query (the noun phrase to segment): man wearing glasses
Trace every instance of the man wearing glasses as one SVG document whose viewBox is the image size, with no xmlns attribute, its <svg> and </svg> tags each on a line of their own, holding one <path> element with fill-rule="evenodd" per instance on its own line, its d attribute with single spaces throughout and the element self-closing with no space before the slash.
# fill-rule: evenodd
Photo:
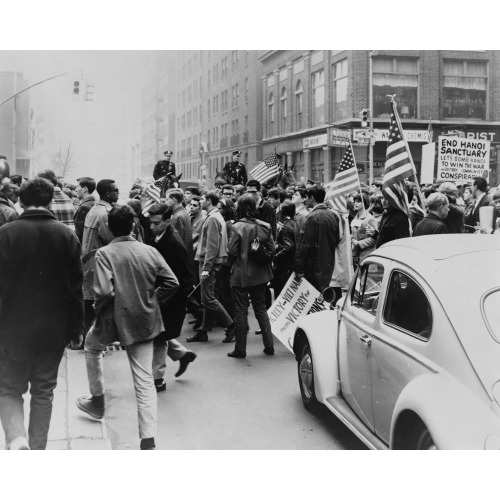
<svg viewBox="0 0 500 500">
<path fill-rule="evenodd" d="M 99 201 L 90 209 L 85 219 L 82 241 L 82 258 L 84 277 L 83 287 L 85 311 L 85 332 L 87 333 L 95 318 L 95 313 L 93 307 L 93 303 L 95 299 L 94 286 L 95 256 L 98 249 L 108 244 L 114 238 L 108 227 L 108 214 L 117 203 L 119 196 L 119 191 L 114 180 L 108 179 L 98 181 L 96 189 L 100 197 Z"/>
<path fill-rule="evenodd" d="M 153 173 L 153 179 L 157 180 L 170 174 L 176 175 L 175 164 L 171 159 L 173 155 L 173 151 L 167 149 L 164 153 L 164 159 L 158 161 L 154 168 Z"/>
</svg>

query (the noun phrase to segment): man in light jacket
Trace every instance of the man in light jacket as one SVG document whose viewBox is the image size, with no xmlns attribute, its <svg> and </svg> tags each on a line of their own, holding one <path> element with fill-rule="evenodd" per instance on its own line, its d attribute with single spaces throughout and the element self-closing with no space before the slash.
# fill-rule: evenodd
<svg viewBox="0 0 500 500">
<path fill-rule="evenodd" d="M 219 197 L 214 191 L 210 191 L 201 197 L 201 208 L 207 212 L 207 217 L 203 225 L 195 258 L 199 265 L 202 304 L 205 308 L 201 327 L 193 337 L 187 338 L 187 342 L 208 342 L 207 332 L 212 328 L 212 315 L 216 318 L 221 326 L 226 329 L 226 339 L 231 341 L 234 337 L 234 322 L 220 302 L 216 299 L 214 289 L 217 274 L 222 264 L 227 263 L 228 257 L 227 247 L 228 243 L 226 224 L 218 209 Z"/>
<path fill-rule="evenodd" d="M 77 398 L 77 407 L 94 418 L 101 419 L 104 415 L 104 393 L 102 353 L 111 339 L 107 336 L 114 322 L 119 342 L 125 346 L 133 377 L 138 408 L 139 432 L 141 440 L 140 449 L 155 449 L 156 417 L 157 398 L 152 369 L 153 357 L 153 339 L 164 330 L 159 303 L 163 303 L 175 293 L 179 285 L 178 281 L 174 274 L 158 251 L 152 247 L 139 242 L 131 236 L 135 214 L 129 205 L 115 207 L 108 213 L 108 226 L 114 238 L 108 245 L 98 250 L 95 257 L 95 309 L 98 317 L 113 317 L 100 332 L 95 326 L 88 333 L 85 343 L 85 355 L 91 396 Z"/>
</svg>

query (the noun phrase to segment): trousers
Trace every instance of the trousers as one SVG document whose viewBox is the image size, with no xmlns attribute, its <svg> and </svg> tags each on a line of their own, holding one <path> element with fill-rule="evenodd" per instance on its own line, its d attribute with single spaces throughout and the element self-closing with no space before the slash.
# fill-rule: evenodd
<svg viewBox="0 0 500 500">
<path fill-rule="evenodd" d="M 26 431 L 24 427 L 24 406 L 23 394 L 27 392 L 29 386 L 31 396 L 28 435 L 29 447 L 34 450 L 45 450 L 52 412 L 53 392 L 56 387 L 58 371 L 64 350 L 41 350 L 20 361 L 13 361 L 0 344 L 0 417 L 5 434 L 7 447 L 12 440 L 19 436 L 26 437 Z"/>
<path fill-rule="evenodd" d="M 166 369 L 166 356 L 170 357 L 173 361 L 177 361 L 185 355 L 188 351 L 188 349 L 175 339 L 167 341 L 162 341 L 155 338 L 153 344 L 154 344 L 153 359 L 153 376 L 155 380 L 162 379 Z"/>
<path fill-rule="evenodd" d="M 247 330 L 247 323 L 249 300 L 251 300 L 255 315 L 262 333 L 262 339 L 265 347 L 273 347 L 274 345 L 270 322 L 267 312 L 265 295 L 267 286 L 266 284 L 263 284 L 244 288 L 236 287 L 232 287 L 235 303 L 235 351 L 242 353 L 246 353 Z"/>
<path fill-rule="evenodd" d="M 223 328 L 226 328 L 233 323 L 233 320 L 225 309 L 215 296 L 215 286 L 217 274 L 221 266 L 219 265 L 214 265 L 211 269 L 207 278 L 201 281 L 201 297 L 202 303 L 205 308 L 203 318 L 203 322 L 201 328 L 208 331 L 211 330 L 213 318 L 215 318 Z M 200 277 L 203 267 L 203 263 L 200 263 Z"/>
<path fill-rule="evenodd" d="M 126 346 L 126 351 L 131 370 L 135 390 L 138 413 L 139 435 L 141 439 L 153 438 L 156 434 L 157 420 L 157 397 L 153 375 L 153 340 L 145 341 Z M 85 358 L 91 396 L 101 396 L 105 394 L 103 369 L 103 352 L 107 346 L 101 342 L 98 335 L 94 335 L 94 330 L 90 330 L 85 341 Z"/>
</svg>

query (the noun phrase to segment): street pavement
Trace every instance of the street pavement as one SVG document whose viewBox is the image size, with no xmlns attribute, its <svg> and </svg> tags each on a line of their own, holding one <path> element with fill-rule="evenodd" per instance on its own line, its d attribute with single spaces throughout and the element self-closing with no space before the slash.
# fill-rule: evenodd
<svg viewBox="0 0 500 500">
<path fill-rule="evenodd" d="M 234 349 L 234 343 L 223 344 L 224 332 L 220 327 L 209 333 L 209 343 L 186 343 L 185 339 L 194 333 L 186 320 L 180 341 L 199 356 L 180 378 L 173 377 L 179 366 L 167 358 L 166 391 L 158 394 L 158 432 L 156 438 L 157 449 L 164 450 L 305 450 L 366 449 L 364 445 L 325 409 L 317 415 L 311 414 L 303 407 L 297 380 L 297 364 L 293 355 L 275 338 L 275 356 L 263 355 L 262 337 L 254 334 L 257 324 L 251 313 L 246 359 L 228 358 L 226 353 Z M 136 403 L 130 371 L 125 351 L 114 351 L 105 358 L 105 370 L 107 391 L 106 424 L 113 449 L 138 449 L 139 442 Z"/>
<path fill-rule="evenodd" d="M 78 351 L 66 350 L 59 368 L 57 386 L 54 394 L 53 409 L 47 447 L 48 450 L 94 450 L 111 449 L 111 442 L 108 437 L 105 422 L 92 421 L 76 408 L 75 401 L 78 396 L 88 394 L 88 385 L 85 367 L 84 355 L 82 350 Z M 28 428 L 28 421 L 30 397 L 29 392 L 24 396 L 25 420 L 25 427 Z M 5 448 L 4 432 L 0 432 L 0 450 Z"/>
<path fill-rule="evenodd" d="M 187 318 L 179 340 L 199 356 L 180 378 L 173 377 L 179 366 L 168 358 L 166 377 L 167 391 L 158 394 L 158 432 L 156 438 L 157 450 L 301 450 L 366 449 L 364 445 L 325 409 L 317 414 L 310 414 L 302 405 L 297 379 L 297 364 L 293 355 L 275 338 L 275 356 L 268 356 L 263 353 L 262 337 L 254 334 L 257 324 L 250 308 L 249 322 L 250 326 L 246 359 L 228 358 L 226 353 L 234 349 L 234 343 L 223 344 L 224 333 L 221 328 L 215 328 L 207 343 L 186 343 L 184 339 L 194 334 Z M 99 450 L 104 449 L 139 450 L 139 443 L 136 400 L 129 364 L 124 349 L 106 351 L 104 359 L 106 396 L 106 417 L 101 421 L 93 420 L 76 408 L 75 401 L 77 397 L 89 394 L 84 352 L 67 350 L 60 365 L 47 449 Z M 26 428 L 30 397 L 27 393 L 25 400 Z M 5 449 L 4 434 L 0 431 L 0 449 Z"/>
</svg>

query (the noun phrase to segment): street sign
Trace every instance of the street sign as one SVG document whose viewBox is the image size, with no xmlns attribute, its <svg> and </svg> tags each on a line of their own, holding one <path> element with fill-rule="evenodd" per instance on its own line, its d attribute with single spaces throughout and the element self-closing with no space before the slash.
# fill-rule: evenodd
<svg viewBox="0 0 500 500">
<path fill-rule="evenodd" d="M 344 147 L 348 146 L 351 138 L 351 129 L 346 129 L 332 128 L 331 131 L 331 145 L 334 146 L 344 146 Z"/>
<path fill-rule="evenodd" d="M 368 145 L 375 142 L 375 137 L 374 130 L 372 129 L 354 129 L 353 132 L 353 139 L 358 142 L 359 145 Z"/>
</svg>

